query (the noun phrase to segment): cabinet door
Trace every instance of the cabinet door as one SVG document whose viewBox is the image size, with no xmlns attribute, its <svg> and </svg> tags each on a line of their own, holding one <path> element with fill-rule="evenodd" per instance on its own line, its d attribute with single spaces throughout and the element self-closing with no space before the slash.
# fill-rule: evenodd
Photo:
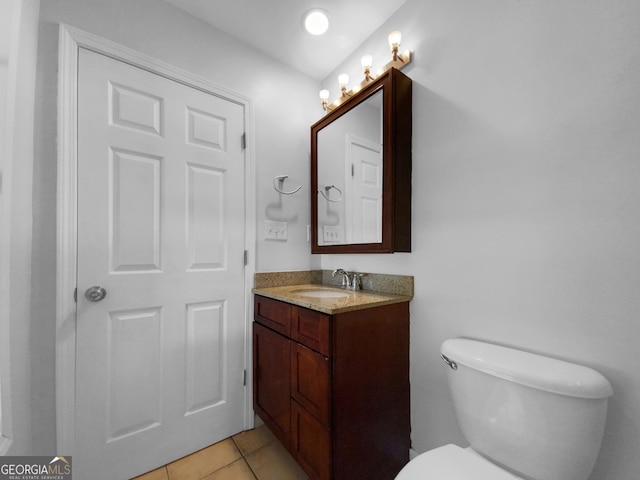
<svg viewBox="0 0 640 480">
<path fill-rule="evenodd" d="M 311 480 L 330 480 L 332 468 L 330 440 L 329 430 L 317 419 L 298 404 L 295 400 L 291 400 L 291 453 L 299 464 L 309 476 Z"/>
<path fill-rule="evenodd" d="M 291 396 L 327 427 L 330 427 L 330 401 L 331 397 L 330 378 L 330 359 L 312 350 L 292 341 L 291 346 Z"/>
<path fill-rule="evenodd" d="M 253 341 L 254 355 L 253 359 L 254 373 L 253 389 L 254 397 L 254 409 L 272 431 L 287 448 L 290 444 L 290 341 L 285 337 L 259 324 L 254 322 L 253 327 Z"/>
</svg>

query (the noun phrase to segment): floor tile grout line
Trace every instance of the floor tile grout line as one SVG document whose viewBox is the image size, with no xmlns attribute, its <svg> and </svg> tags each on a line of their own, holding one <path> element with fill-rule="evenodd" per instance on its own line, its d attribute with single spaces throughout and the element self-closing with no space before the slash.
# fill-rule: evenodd
<svg viewBox="0 0 640 480">
<path fill-rule="evenodd" d="M 243 452 L 238 446 L 232 436 L 218 442 L 218 444 L 227 440 L 231 440 L 236 449 L 240 455 L 240 457 L 234 460 L 229 463 L 222 466 L 213 471 L 206 474 L 197 480 L 201 480 L 215 473 L 220 471 L 225 468 L 226 468 L 240 460 L 244 461 L 248 464 L 244 458 Z M 209 447 L 204 447 L 207 448 Z"/>
<path fill-rule="evenodd" d="M 232 436 L 230 437 L 236 447 L 244 459 L 245 455 L 243 451 L 240 447 L 240 446 L 234 437 L 236 436 Z"/>
<path fill-rule="evenodd" d="M 240 452 L 245 463 L 248 467 L 252 474 L 255 479 L 255 480 L 259 480 L 257 474 L 254 470 L 249 462 L 248 463 L 247 457 L 259 449 L 254 450 L 253 452 L 249 452 L 245 453 L 240 447 L 233 435 L 231 438 L 236 446 Z"/>
<path fill-rule="evenodd" d="M 241 460 L 245 463 L 250 470 L 253 475 L 256 479 L 257 480 L 257 478 L 251 467 L 243 456 L 241 456 L 241 457 L 213 471 L 208 473 L 202 477 L 201 477 L 197 480 L 201 480 L 222 470 Z"/>
<path fill-rule="evenodd" d="M 240 455 L 240 457 L 233 461 L 207 474 L 199 479 L 200 480 L 229 466 L 241 459 L 245 462 L 255 479 L 260 480 L 256 472 L 252 467 L 247 458 L 262 449 L 278 441 L 277 438 L 272 438 L 266 442 L 266 443 L 255 449 L 246 453 L 242 449 L 234 437 L 234 434 L 226 439 L 219 441 L 221 442 L 225 440 L 231 440 Z M 169 464 L 166 464 L 159 468 L 164 468 L 167 480 L 172 480 L 169 468 Z M 187 457 L 197 452 L 187 455 Z M 202 449 L 208 448 L 207 446 Z"/>
<path fill-rule="evenodd" d="M 257 473 L 254 470 L 251 465 L 246 459 L 244 456 L 243 459 L 247 465 L 253 476 L 256 480 L 259 480 Z"/>
</svg>

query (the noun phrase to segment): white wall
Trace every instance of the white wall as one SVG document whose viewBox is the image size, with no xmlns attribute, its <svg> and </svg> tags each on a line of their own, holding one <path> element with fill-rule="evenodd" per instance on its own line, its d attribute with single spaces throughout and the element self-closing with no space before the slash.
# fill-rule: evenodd
<svg viewBox="0 0 640 480">
<path fill-rule="evenodd" d="M 324 83 L 335 92 L 337 73 L 344 70 L 359 79 L 359 57 L 370 52 L 378 64 L 387 62 L 386 34 L 395 28 L 404 32 L 404 46 L 415 50 L 413 63 L 404 71 L 414 79 L 413 184 L 413 254 L 309 256 L 305 230 L 309 219 L 308 167 L 309 126 L 320 117 L 315 83 L 162 2 L 151 0 L 48 0 L 42 3 L 37 77 L 33 208 L 34 214 L 32 335 L 26 321 L 12 335 L 12 339 L 30 342 L 33 393 L 24 387 L 22 401 L 33 397 L 34 453 L 51 454 L 55 440 L 54 379 L 56 84 L 58 23 L 62 21 L 118 42 L 195 73 L 254 99 L 256 132 L 258 271 L 317 267 L 415 275 L 416 298 L 412 303 L 412 424 L 414 448 L 421 451 L 452 441 L 463 442 L 450 407 L 444 372 L 437 349 L 444 338 L 462 335 L 487 339 L 591 365 L 611 379 L 614 390 L 602 454 L 591 479 L 625 480 L 640 470 L 640 378 L 635 341 L 640 335 L 638 288 L 640 281 L 640 201 L 638 152 L 640 148 L 639 48 L 640 4 L 626 0 L 545 2 L 410 0 Z M 289 221 L 288 243 L 260 240 L 265 218 Z M 304 187 L 298 196 L 280 198 L 272 189 L 272 178 L 285 173 Z"/>
<path fill-rule="evenodd" d="M 3 206 L 4 190 L 4 182 L 7 177 L 4 171 L 7 167 L 5 147 L 5 135 L 8 70 L 11 35 L 12 2 L 0 2 L 0 456 L 9 448 L 10 440 L 8 431 L 7 420 L 10 416 L 9 381 L 10 376 L 9 333 L 9 323 L 6 317 L 6 304 L 8 300 L 10 277 L 4 265 L 10 257 L 8 238 L 6 234 L 7 226 L 7 214 L 11 211 Z M 5 419 L 5 426 L 3 430 L 3 415 Z M 4 383 L 4 392 L 2 387 Z"/>
<path fill-rule="evenodd" d="M 396 29 L 403 32 L 403 47 L 415 50 L 413 62 L 404 70 L 413 80 L 413 252 L 409 254 L 323 256 L 321 267 L 415 275 L 415 298 L 411 305 L 412 425 L 413 447 L 420 452 L 448 442 L 465 442 L 457 428 L 438 351 L 440 343 L 448 337 L 469 336 L 539 352 L 591 366 L 608 377 L 614 388 L 603 447 L 591 480 L 626 480 L 640 473 L 640 375 L 637 340 L 640 336 L 640 158 L 640 41 L 640 3 L 626 0 L 545 2 L 494 0 L 410 0 L 323 84 L 334 92 L 338 73 L 345 70 L 354 80 L 360 78 L 359 58 L 371 52 L 378 66 L 388 61 L 387 33 Z"/>
<path fill-rule="evenodd" d="M 32 188 L 34 117 L 33 87 L 35 82 L 37 29 L 39 0 L 11 0 L 10 6 L 5 4 L 2 13 L 10 14 L 10 21 L 5 20 L 4 26 L 10 25 L 9 34 L 1 38 L 8 41 L 7 49 L 2 51 L 8 62 L 1 68 L 6 88 L 6 97 L 1 111 L 3 115 L 1 160 L 0 263 L 0 378 L 2 382 L 2 435 L 6 438 L 2 450 L 9 446 L 5 454 L 16 455 L 28 454 L 31 449 L 31 367 L 29 338 L 31 326 L 30 305 L 32 292 L 31 283 Z"/>
<path fill-rule="evenodd" d="M 309 222 L 309 127 L 318 108 L 317 83 L 251 48 L 241 44 L 219 31 L 161 1 L 153 0 L 109 0 L 47 0 L 42 3 L 38 52 L 38 72 L 36 90 L 36 130 L 33 201 L 34 215 L 33 244 L 33 327 L 30 343 L 31 360 L 33 365 L 32 394 L 34 453 L 49 454 L 55 450 L 55 386 L 54 381 L 56 213 L 56 137 L 58 37 L 59 22 L 65 23 L 114 41 L 181 68 L 253 99 L 256 138 L 248 140 L 254 144 L 257 181 L 257 270 L 308 269 L 312 262 L 306 240 L 306 226 Z M 268 242 L 263 240 L 265 218 L 289 221 L 289 238 L 288 242 Z M 272 180 L 277 174 L 288 174 L 293 182 L 300 182 L 305 186 L 297 196 L 281 198 L 273 189 Z"/>
</svg>

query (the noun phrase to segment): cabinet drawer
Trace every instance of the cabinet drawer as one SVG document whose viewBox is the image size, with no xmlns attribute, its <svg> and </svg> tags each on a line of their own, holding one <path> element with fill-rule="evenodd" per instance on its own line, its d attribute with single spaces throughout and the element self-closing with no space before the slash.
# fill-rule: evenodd
<svg viewBox="0 0 640 480">
<path fill-rule="evenodd" d="M 292 305 L 287 303 L 256 295 L 254 297 L 254 320 L 287 336 L 290 336 L 291 316 Z"/>
<path fill-rule="evenodd" d="M 295 401 L 291 400 L 291 453 L 307 474 L 311 480 L 328 480 L 332 479 L 331 442 L 329 430 Z"/>
<path fill-rule="evenodd" d="M 330 401 L 331 397 L 330 374 L 330 362 L 329 358 L 297 343 L 291 342 L 291 396 L 295 400 L 319 420 L 328 428 L 330 424 Z"/>
<path fill-rule="evenodd" d="M 330 316 L 326 314 L 312 310 L 292 305 L 291 338 L 314 350 L 328 356 L 330 355 Z"/>
</svg>

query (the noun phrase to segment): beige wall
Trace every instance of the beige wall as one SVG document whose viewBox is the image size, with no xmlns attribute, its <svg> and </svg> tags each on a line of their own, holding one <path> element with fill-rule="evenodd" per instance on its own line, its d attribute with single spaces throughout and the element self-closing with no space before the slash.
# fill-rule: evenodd
<svg viewBox="0 0 640 480">
<path fill-rule="evenodd" d="M 640 375 L 637 340 L 640 336 L 640 121 L 640 3 L 625 0 L 548 2 L 492 0 L 410 0 L 323 84 L 336 94 L 337 74 L 345 70 L 353 79 L 360 78 L 359 58 L 369 52 L 379 66 L 388 60 L 387 33 L 396 29 L 403 32 L 403 47 L 415 50 L 413 63 L 404 70 L 413 80 L 413 253 L 381 256 L 323 256 L 321 267 L 415 275 L 415 297 L 411 309 L 412 447 L 421 452 L 449 442 L 465 442 L 457 428 L 438 348 L 447 337 L 468 336 L 514 346 L 593 366 L 611 380 L 614 389 L 602 451 L 591 480 L 628 480 L 640 473 Z"/>
</svg>

